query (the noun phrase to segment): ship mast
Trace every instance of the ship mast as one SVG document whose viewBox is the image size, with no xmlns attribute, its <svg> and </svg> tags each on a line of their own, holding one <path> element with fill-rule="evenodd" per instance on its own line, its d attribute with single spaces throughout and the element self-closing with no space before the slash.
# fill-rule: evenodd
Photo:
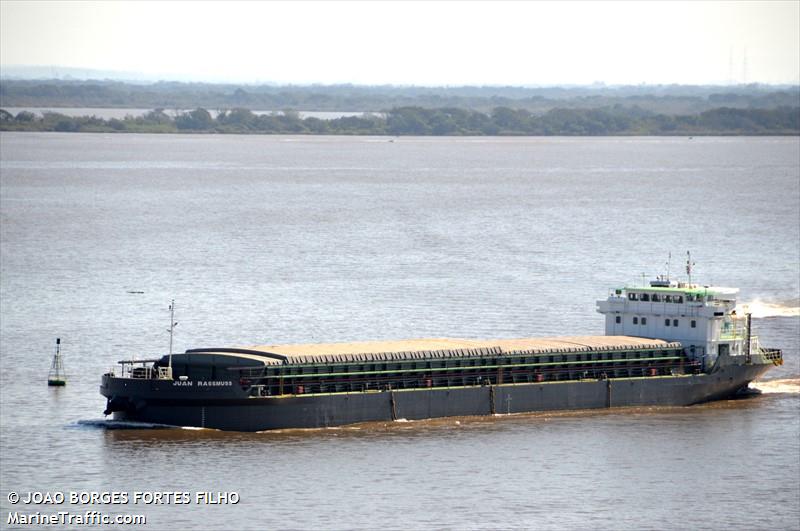
<svg viewBox="0 0 800 531">
<path fill-rule="evenodd" d="M 688 276 L 688 283 L 691 287 L 692 281 L 691 277 L 692 271 L 692 267 L 695 263 L 691 261 L 691 258 L 690 251 L 687 251 L 686 272 Z"/>
<path fill-rule="evenodd" d="M 172 363 L 173 345 L 174 327 L 178 324 L 174 319 L 174 310 L 175 308 L 174 299 L 172 299 L 169 307 L 170 313 L 170 326 L 168 330 L 170 335 L 169 344 L 169 358 L 168 365 L 170 377 L 172 373 Z"/>
<path fill-rule="evenodd" d="M 669 281 L 670 279 L 670 275 L 671 255 L 671 250 L 668 254 L 668 259 L 666 265 L 666 280 Z"/>
</svg>

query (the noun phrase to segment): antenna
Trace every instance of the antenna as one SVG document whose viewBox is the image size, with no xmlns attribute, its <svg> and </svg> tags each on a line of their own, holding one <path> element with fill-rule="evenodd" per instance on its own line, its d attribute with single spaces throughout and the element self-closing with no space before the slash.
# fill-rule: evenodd
<svg viewBox="0 0 800 531">
<path fill-rule="evenodd" d="M 690 251 L 687 251 L 686 274 L 687 272 L 688 278 L 688 284 L 691 285 L 692 283 L 691 276 L 692 272 L 692 268 L 695 264 L 695 263 L 691 261 L 691 258 Z"/>
<path fill-rule="evenodd" d="M 729 47 L 728 82 L 729 87 L 734 84 L 734 80 L 733 51 L 733 46 Z"/>
<path fill-rule="evenodd" d="M 667 271 L 666 272 L 666 278 L 668 282 L 670 279 L 670 274 L 671 254 L 671 250 L 668 254 L 668 260 L 666 264 Z"/>
<path fill-rule="evenodd" d="M 747 84 L 747 73 L 748 68 L 747 61 L 747 47 L 745 47 L 743 52 L 742 65 L 742 84 L 745 85 Z"/>
</svg>

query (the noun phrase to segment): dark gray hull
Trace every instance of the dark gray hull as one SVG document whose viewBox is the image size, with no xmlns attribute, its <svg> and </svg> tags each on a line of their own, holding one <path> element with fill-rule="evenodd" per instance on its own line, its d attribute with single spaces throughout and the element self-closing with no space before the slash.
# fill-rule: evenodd
<svg viewBox="0 0 800 531">
<path fill-rule="evenodd" d="M 640 406 L 683 406 L 733 397 L 772 365 L 728 365 L 708 374 L 575 381 L 353 393 L 251 397 L 238 385 L 206 388 L 180 385 L 176 382 L 160 380 L 141 380 L 104 375 L 100 392 L 115 403 L 114 419 L 238 431 L 255 431 L 292 428 L 317 428 L 375 421 L 407 420 L 528 412 Z"/>
</svg>

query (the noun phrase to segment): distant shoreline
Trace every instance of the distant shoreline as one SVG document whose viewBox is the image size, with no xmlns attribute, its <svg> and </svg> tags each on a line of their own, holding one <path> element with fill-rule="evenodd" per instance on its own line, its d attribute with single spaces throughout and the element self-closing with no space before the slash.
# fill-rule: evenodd
<svg viewBox="0 0 800 531">
<path fill-rule="evenodd" d="M 504 87 L 500 86 L 422 87 L 335 85 L 249 85 L 166 82 L 143 84 L 108 81 L 10 80 L 0 79 L 0 106 L 15 112 L 0 112 L 0 130 L 80 132 L 267 134 L 414 136 L 615 136 L 800 135 L 800 87 L 749 85 L 721 86 L 645 85 L 637 86 Z M 92 109 L 104 109 L 105 115 L 92 116 Z M 24 110 L 33 108 L 44 112 L 38 116 Z"/>
<path fill-rule="evenodd" d="M 57 112 L 44 111 L 41 116 L 26 110 L 15 113 L 0 109 L 0 131 L 45 132 L 211 134 L 367 135 L 374 136 L 739 136 L 800 136 L 800 107 L 781 107 L 774 109 L 747 109 L 720 107 L 692 115 L 676 115 L 656 114 L 633 107 L 620 107 L 593 109 L 556 108 L 541 114 L 534 114 L 524 109 L 497 107 L 488 113 L 460 108 L 425 108 L 413 106 L 396 108 L 380 113 L 366 113 L 359 116 L 348 115 L 327 119 L 310 116 L 302 117 L 296 110 L 261 114 L 240 108 L 211 111 L 202 108 L 170 114 L 159 108 L 140 115 L 106 119 L 91 115 L 71 116 Z"/>
</svg>

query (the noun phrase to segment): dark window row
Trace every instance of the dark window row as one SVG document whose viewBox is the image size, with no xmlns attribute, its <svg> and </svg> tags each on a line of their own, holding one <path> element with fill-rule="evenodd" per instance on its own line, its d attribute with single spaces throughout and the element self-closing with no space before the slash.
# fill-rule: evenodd
<svg viewBox="0 0 800 531">
<path fill-rule="evenodd" d="M 685 298 L 681 295 L 662 294 L 654 293 L 628 293 L 628 299 L 632 301 L 654 302 L 677 303 L 683 303 Z"/>
<path fill-rule="evenodd" d="M 643 325 L 647 325 L 647 317 L 641 317 L 635 316 L 631 318 L 634 325 L 638 324 Z M 679 327 L 679 319 L 665 319 L 665 326 Z M 615 319 L 615 324 L 621 324 L 621 316 L 616 314 Z M 691 328 L 696 328 L 697 325 L 696 320 L 691 320 L 690 323 Z"/>
</svg>

